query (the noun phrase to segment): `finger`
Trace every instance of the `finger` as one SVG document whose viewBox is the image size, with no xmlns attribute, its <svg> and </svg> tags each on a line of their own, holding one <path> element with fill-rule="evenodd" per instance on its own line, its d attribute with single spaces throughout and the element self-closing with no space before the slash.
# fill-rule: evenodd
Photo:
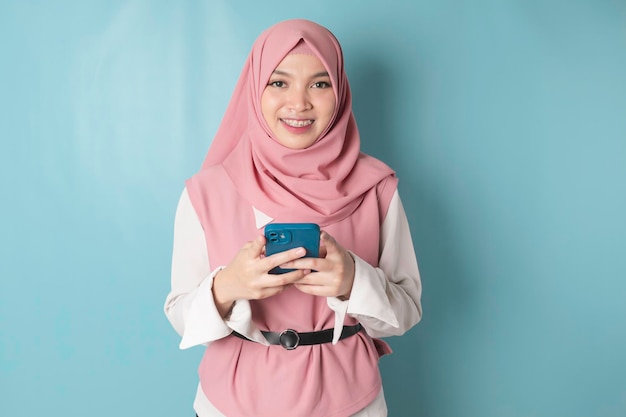
<svg viewBox="0 0 626 417">
<path fill-rule="evenodd" d="M 313 285 L 307 284 L 295 283 L 294 286 L 295 288 L 304 293 L 316 296 L 320 296 L 327 297 L 332 296 L 329 288 L 321 285 Z"/>
<path fill-rule="evenodd" d="M 325 258 L 327 254 L 327 250 L 323 240 L 320 240 L 319 251 L 318 257 L 321 258 Z"/>
<path fill-rule="evenodd" d="M 326 286 L 327 284 L 325 277 L 325 275 L 318 272 L 307 269 L 304 269 L 299 271 L 305 272 L 303 276 L 299 280 L 292 282 L 297 285 L 316 286 Z"/>
<path fill-rule="evenodd" d="M 322 258 L 317 258 L 307 257 L 305 258 L 301 258 L 279 265 L 281 268 L 286 269 L 312 270 L 313 271 L 326 271 L 329 267 L 329 262 Z"/>
<path fill-rule="evenodd" d="M 265 238 L 263 235 L 259 235 L 250 243 L 250 247 L 251 253 L 253 257 L 257 257 L 261 255 L 263 253 L 265 244 L 266 242 Z"/>
<path fill-rule="evenodd" d="M 280 274 L 268 274 L 264 276 L 263 281 L 263 286 L 266 288 L 282 287 L 290 285 L 303 279 L 311 271 L 303 270 L 296 270 Z"/>
<path fill-rule="evenodd" d="M 327 248 L 327 255 L 325 259 L 330 260 L 336 262 L 340 262 L 345 264 L 348 260 L 353 263 L 354 261 L 348 250 L 347 250 L 336 241 L 331 235 L 324 231 L 321 236 L 321 240 Z"/>
<path fill-rule="evenodd" d="M 268 271 L 276 267 L 285 264 L 291 261 L 305 256 L 306 252 L 304 248 L 300 247 L 285 251 L 274 254 L 263 259 L 263 270 Z"/>
<path fill-rule="evenodd" d="M 341 248 L 337 242 L 328 232 L 324 231 L 323 231 L 320 236 L 321 238 L 321 242 L 323 245 L 326 251 L 326 255 L 330 253 L 336 253 L 341 251 Z"/>
</svg>

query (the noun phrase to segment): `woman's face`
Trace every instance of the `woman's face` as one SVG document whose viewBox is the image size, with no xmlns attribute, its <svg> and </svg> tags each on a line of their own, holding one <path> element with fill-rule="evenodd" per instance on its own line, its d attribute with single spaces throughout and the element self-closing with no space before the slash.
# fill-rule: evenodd
<svg viewBox="0 0 626 417">
<path fill-rule="evenodd" d="M 330 122 L 336 105 L 336 100 L 328 73 L 320 60 L 315 56 L 303 54 L 292 54 L 286 56 L 279 64 L 271 75 L 262 95 L 261 100 L 261 108 L 264 119 L 276 138 L 283 146 L 293 149 L 304 149 L 315 143 Z"/>
</svg>

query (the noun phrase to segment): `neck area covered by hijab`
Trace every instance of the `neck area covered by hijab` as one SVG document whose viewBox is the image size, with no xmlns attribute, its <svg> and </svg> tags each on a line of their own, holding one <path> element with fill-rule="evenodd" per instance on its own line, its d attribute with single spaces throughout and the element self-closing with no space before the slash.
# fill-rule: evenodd
<svg viewBox="0 0 626 417">
<path fill-rule="evenodd" d="M 387 179 L 395 185 L 396 181 L 394 172 L 382 162 L 360 152 L 360 137 L 352 110 L 352 96 L 345 71 L 341 46 L 333 34 L 325 28 L 308 20 L 296 19 L 282 22 L 270 27 L 258 37 L 247 59 L 226 112 L 203 164 L 202 169 L 221 164 L 234 184 L 239 194 L 253 206 L 273 218 L 283 221 L 316 222 L 322 226 L 338 222 L 351 215 L 361 203 L 364 195 L 382 181 Z M 298 150 L 287 148 L 278 142 L 265 122 L 261 109 L 261 96 L 273 71 L 287 54 L 303 42 L 321 61 L 329 74 L 336 99 L 335 111 L 330 123 L 314 144 L 307 148 Z"/>
</svg>

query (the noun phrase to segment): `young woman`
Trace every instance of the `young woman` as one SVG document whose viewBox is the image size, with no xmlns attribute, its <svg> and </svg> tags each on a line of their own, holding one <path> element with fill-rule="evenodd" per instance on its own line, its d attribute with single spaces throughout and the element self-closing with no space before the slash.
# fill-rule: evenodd
<svg viewBox="0 0 626 417">
<path fill-rule="evenodd" d="M 300 416 L 304 417 L 387 416 L 378 360 L 391 349 L 379 337 L 402 334 L 421 319 L 421 283 L 407 220 L 398 194 L 395 173 L 381 161 L 360 152 L 360 139 L 351 105 L 351 94 L 338 41 L 327 29 L 315 23 L 300 19 L 281 22 L 264 31 L 254 43 L 223 119 L 200 171 L 187 181 L 176 212 L 172 270 L 172 288 L 165 305 L 166 315 L 182 338 L 180 348 L 207 345 L 199 370 L 200 381 L 194 406 L 199 417 L 226 416 Z M 316 222 L 321 228 L 320 258 L 305 257 L 302 247 L 265 257 L 264 226 L 280 222 Z M 277 275 L 268 272 L 278 265 L 295 270 Z"/>
</svg>

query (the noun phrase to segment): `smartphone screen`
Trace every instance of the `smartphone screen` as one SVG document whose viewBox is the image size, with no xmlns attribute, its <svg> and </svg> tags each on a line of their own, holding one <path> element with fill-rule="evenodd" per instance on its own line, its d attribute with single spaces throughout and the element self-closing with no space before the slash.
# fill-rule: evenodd
<svg viewBox="0 0 626 417">
<path fill-rule="evenodd" d="M 306 251 L 305 257 L 319 257 L 319 249 L 320 229 L 318 225 L 313 223 L 272 223 L 265 226 L 266 250 L 266 256 L 267 256 L 297 247 L 303 247 Z M 271 274 L 279 274 L 291 271 L 293 269 L 284 269 L 277 267 L 269 271 Z"/>
</svg>

